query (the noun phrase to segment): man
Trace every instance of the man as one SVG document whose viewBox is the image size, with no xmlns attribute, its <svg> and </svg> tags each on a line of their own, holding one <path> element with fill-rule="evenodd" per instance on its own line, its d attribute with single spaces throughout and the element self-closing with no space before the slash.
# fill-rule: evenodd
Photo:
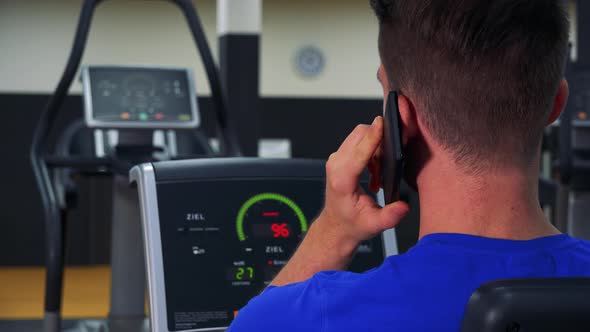
<svg viewBox="0 0 590 332">
<path fill-rule="evenodd" d="M 408 211 L 408 206 L 400 201 L 380 209 L 358 185 L 359 175 L 367 166 L 372 174 L 371 191 L 380 187 L 380 149 L 383 121 L 380 117 L 370 126 L 358 126 L 327 162 L 327 182 L 325 207 L 292 258 L 264 293 L 250 302 L 239 314 L 229 331 L 459 331 L 466 303 L 474 290 L 488 281 L 508 278 L 590 276 L 590 243 L 563 235 L 546 220 L 538 202 L 537 178 L 543 127 L 557 118 L 565 106 L 568 95 L 568 84 L 562 79 L 568 40 L 567 16 L 557 0 L 371 0 L 380 23 L 379 46 L 382 65 L 378 74 L 386 97 L 391 90 L 397 90 L 407 164 L 406 179 L 420 193 L 420 241 L 409 253 L 389 258 L 378 268 L 362 274 L 343 272 L 359 243 L 395 226 Z"/>
</svg>

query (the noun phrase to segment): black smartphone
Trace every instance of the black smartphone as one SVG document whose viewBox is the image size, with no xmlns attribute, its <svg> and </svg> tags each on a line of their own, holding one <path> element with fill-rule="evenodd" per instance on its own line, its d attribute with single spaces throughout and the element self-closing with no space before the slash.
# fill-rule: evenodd
<svg viewBox="0 0 590 332">
<path fill-rule="evenodd" d="M 384 192 L 384 199 L 386 205 L 399 200 L 400 184 L 403 176 L 404 160 L 402 137 L 402 131 L 401 122 L 398 105 L 398 94 L 395 90 L 388 94 L 387 103 L 383 113 L 384 125 L 384 131 L 382 147 L 383 147 L 382 166 L 382 185 Z"/>
</svg>

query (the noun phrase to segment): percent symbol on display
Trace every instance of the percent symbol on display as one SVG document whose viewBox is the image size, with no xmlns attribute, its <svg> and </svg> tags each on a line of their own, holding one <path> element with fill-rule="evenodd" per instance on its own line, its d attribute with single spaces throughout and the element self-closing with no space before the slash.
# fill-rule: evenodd
<svg viewBox="0 0 590 332">
<path fill-rule="evenodd" d="M 274 238 L 278 238 L 281 237 L 285 238 L 289 237 L 290 233 L 286 223 L 278 224 L 279 223 L 275 223 L 271 225 L 271 229 L 274 234 L 273 235 Z"/>
</svg>

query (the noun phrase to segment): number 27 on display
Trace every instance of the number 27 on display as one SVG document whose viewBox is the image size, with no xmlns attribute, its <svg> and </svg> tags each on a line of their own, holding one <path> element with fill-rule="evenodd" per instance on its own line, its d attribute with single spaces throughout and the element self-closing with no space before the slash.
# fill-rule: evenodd
<svg viewBox="0 0 590 332">
<path fill-rule="evenodd" d="M 242 267 L 237 268 L 237 269 L 235 277 L 236 277 L 236 280 L 242 280 L 246 279 L 250 280 L 253 279 L 254 271 L 255 270 L 251 267 L 246 267 L 244 268 Z M 244 275 L 247 274 L 246 276 Z"/>
</svg>

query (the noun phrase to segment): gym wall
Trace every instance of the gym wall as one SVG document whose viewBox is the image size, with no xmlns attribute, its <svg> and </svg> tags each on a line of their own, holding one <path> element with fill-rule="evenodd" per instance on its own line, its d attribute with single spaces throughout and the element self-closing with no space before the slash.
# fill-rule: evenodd
<svg viewBox="0 0 590 332">
<path fill-rule="evenodd" d="M 363 98 L 379 98 L 380 89 L 375 79 L 375 72 L 379 63 L 376 42 L 377 25 L 366 0 L 264 0 L 263 7 L 260 90 L 262 96 L 270 96 Z M 83 64 L 149 64 L 194 67 L 199 95 L 209 95 L 209 89 L 202 67 L 181 13 L 173 6 L 163 1 L 142 2 L 119 0 L 110 0 L 100 5 L 95 16 Z M 16 1 L 0 0 L 0 89 L 0 93 L 50 93 L 59 78 L 69 51 L 81 2 L 77 0 L 38 0 Z M 324 70 L 317 78 L 308 79 L 297 73 L 294 62 L 296 51 L 305 46 L 314 46 L 323 52 L 326 64 Z M 215 0 L 195 0 L 212 49 L 216 54 L 217 46 Z M 575 14 L 575 1 L 570 1 L 570 11 Z M 77 82 L 71 91 L 80 93 L 80 86 Z M 572 28 L 572 41 L 576 44 L 576 30 Z M 574 28 L 577 16 L 571 15 Z M 574 47 L 574 57 L 578 50 Z"/>
<path fill-rule="evenodd" d="M 263 5 L 263 19 L 260 57 L 261 137 L 291 139 L 293 157 L 326 158 L 356 124 L 369 122 L 381 111 L 380 90 L 375 75 L 379 63 L 376 38 L 377 24 L 366 0 L 264 0 Z M 81 0 L 36 0 L 18 1 L 0 0 L 0 115 L 0 140 L 3 163 L 0 163 L 0 228 L 0 265 L 41 265 L 44 258 L 44 231 L 39 200 L 29 165 L 28 152 L 33 129 L 40 112 L 58 81 L 68 56 L 80 7 Z M 183 18 L 175 7 L 164 2 L 153 1 L 145 2 L 117 0 L 104 2 L 97 10 L 84 58 L 83 64 L 146 64 L 190 67 L 194 68 L 205 130 L 211 134 L 213 118 L 208 86 L 201 63 Z M 84 184 L 83 190 L 94 194 L 91 202 L 81 202 L 70 222 L 69 263 L 104 263 L 108 256 L 108 224 L 108 208 L 109 184 L 101 179 Z M 322 53 L 325 65 L 317 77 L 307 78 L 296 69 L 295 60 L 297 52 L 307 46 L 313 46 Z M 195 0 L 215 57 L 218 49 L 216 29 L 215 0 Z M 64 107 L 68 118 L 81 117 L 80 85 L 76 82 Z"/>
<path fill-rule="evenodd" d="M 367 1 L 349 0 L 297 0 L 265 0 L 263 6 L 263 29 L 261 47 L 261 96 L 378 98 L 380 90 L 374 77 L 379 62 L 376 43 L 377 26 Z M 200 61 L 182 15 L 174 6 L 163 1 L 104 1 L 96 11 L 83 64 L 149 64 L 194 67 L 197 79 L 197 90 L 200 95 L 209 95 L 209 90 Z M 30 0 L 26 1 L 0 1 L 0 74 L 11 79 L 0 79 L 0 92 L 16 92 L 48 93 L 53 89 L 67 59 L 81 2 L 77 0 Z M 298 74 L 294 65 L 296 52 L 304 46 L 314 46 L 323 52 L 326 64 L 323 73 L 316 78 L 308 79 Z M 214 0 L 199 0 L 194 2 L 198 9 L 212 49 L 217 52 L 216 15 L 216 4 Z M 75 84 L 72 91 L 80 92 L 80 84 Z"/>
</svg>

